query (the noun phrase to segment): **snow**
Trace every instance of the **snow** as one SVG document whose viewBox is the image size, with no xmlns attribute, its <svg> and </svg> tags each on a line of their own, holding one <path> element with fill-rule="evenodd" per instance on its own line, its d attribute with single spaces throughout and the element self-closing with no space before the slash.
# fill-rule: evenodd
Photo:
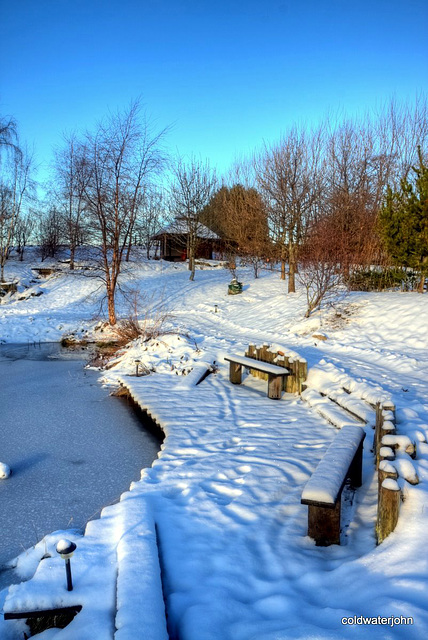
<svg viewBox="0 0 428 640">
<path fill-rule="evenodd" d="M 157 238 L 160 238 L 163 234 L 180 235 L 187 235 L 189 232 L 189 227 L 188 222 L 184 219 L 174 221 L 169 225 L 161 229 L 156 235 Z M 220 237 L 210 229 L 204 225 L 198 223 L 197 230 L 197 237 L 203 239 L 220 240 Z"/>
<path fill-rule="evenodd" d="M 5 479 L 10 477 L 11 472 L 10 468 L 6 463 L 0 462 L 0 479 Z"/>
<path fill-rule="evenodd" d="M 240 355 L 231 355 L 224 358 L 224 360 L 231 360 L 245 367 L 249 367 L 252 365 L 256 366 L 261 366 L 265 372 L 277 375 L 286 375 L 283 368 L 276 365 L 264 362 L 260 363 L 253 363 L 251 359 L 247 357 Z"/>
<path fill-rule="evenodd" d="M 62 538 L 58 543 L 57 542 L 56 549 L 57 553 L 62 554 L 62 555 L 67 554 L 67 555 L 73 552 L 74 550 L 74 543 L 67 539 Z"/>
<path fill-rule="evenodd" d="M 346 636 L 415 639 L 427 636 L 428 624 L 425 597 L 428 581 L 426 534 L 428 523 L 428 395 L 426 384 L 428 369 L 428 297 L 409 293 L 354 293 L 305 320 L 304 292 L 288 295 L 276 272 L 264 271 L 257 281 L 248 269 L 238 273 L 245 289 L 240 296 L 226 296 L 230 273 L 220 268 L 197 270 L 195 282 L 189 282 L 185 265 L 141 262 L 123 274 L 123 284 L 149 292 L 165 291 L 158 301 L 172 312 L 169 328 L 182 333 L 162 336 L 158 343 L 138 340 L 120 354 L 111 369 L 100 374 L 106 384 L 122 383 L 162 427 L 167 435 L 158 459 L 132 484 L 119 503 L 104 509 L 99 520 L 92 521 L 80 539 L 63 532 L 54 538 L 70 537 L 78 546 L 71 560 L 74 591 L 66 592 L 64 562 L 56 553 L 41 561 L 30 578 L 44 545 L 30 552 L 31 564 L 25 574 L 27 581 L 9 588 L 4 607 L 80 604 L 84 607 L 66 629 L 46 632 L 40 637 L 99 639 L 167 638 L 164 610 L 165 598 L 169 636 L 193 640 L 281 640 L 298 639 L 339 640 Z M 346 390 L 355 419 L 333 400 L 340 414 L 341 427 L 359 430 L 364 419 L 366 433 L 371 435 L 375 403 L 391 401 L 396 405 L 397 433 L 418 444 L 415 460 L 400 451 L 397 460 L 409 462 L 421 481 L 417 486 L 406 483 L 404 469 L 399 481 L 406 494 L 395 531 L 377 548 L 375 540 L 377 481 L 367 436 L 363 465 L 363 485 L 346 511 L 342 546 L 318 547 L 307 536 L 307 507 L 300 504 L 301 492 L 334 438 L 341 434 L 320 415 L 316 405 L 328 380 Z M 59 274 L 40 283 L 45 295 L 0 305 L 1 337 L 8 341 L 59 339 L 65 331 L 91 335 L 102 295 L 94 281 L 77 275 Z M 314 398 L 313 405 L 286 393 L 279 402 L 267 399 L 265 382 L 248 376 L 240 386 L 230 385 L 224 355 L 244 352 L 250 343 L 272 343 L 278 349 L 307 359 L 310 372 L 308 394 Z M 342 617 L 365 616 L 412 616 L 411 626 L 342 626 Z M 23 623 L 0 621 L 0 638 L 10 640 L 23 637 Z M 138 378 L 134 375 L 137 356 L 153 373 Z M 215 362 L 219 370 L 196 385 L 200 373 Z M 8 279 L 22 266 L 14 262 L 7 266 Z M 329 337 L 324 342 L 311 337 L 317 331 Z M 125 313 L 125 301 L 119 302 L 120 313 Z M 336 389 L 340 401 L 347 399 Z"/>
<path fill-rule="evenodd" d="M 391 478 L 386 478 L 382 483 L 382 488 L 394 491 L 399 491 L 400 489 L 399 485 L 398 485 L 397 481 Z"/>
</svg>

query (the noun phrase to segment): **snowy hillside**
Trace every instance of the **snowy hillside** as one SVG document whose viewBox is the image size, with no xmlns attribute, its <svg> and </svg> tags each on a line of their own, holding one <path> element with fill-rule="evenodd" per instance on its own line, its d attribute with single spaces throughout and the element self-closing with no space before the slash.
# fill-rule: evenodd
<svg viewBox="0 0 428 640">
<path fill-rule="evenodd" d="M 101 382 L 114 386 L 121 382 L 167 433 L 159 458 L 123 496 L 121 502 L 105 509 L 100 520 L 91 522 L 72 559 L 76 589 L 65 592 L 63 562 L 53 551 L 62 531 L 19 558 L 17 570 L 25 581 L 1 593 L 6 611 L 79 604 L 84 608 L 64 630 L 51 629 L 37 638 L 120 640 L 178 638 L 188 640 L 262 640 L 368 638 L 422 638 L 428 634 L 426 533 L 428 525 L 428 296 L 402 292 L 338 294 L 331 305 L 305 319 L 305 293 L 288 294 L 277 272 L 265 270 L 256 281 L 249 269 L 238 270 L 245 289 L 241 295 L 227 296 L 230 272 L 216 265 L 198 268 L 194 282 L 189 282 L 185 264 L 145 261 L 130 263 L 122 277 L 124 292 L 119 299 L 119 316 L 129 312 L 127 293 L 137 290 L 153 309 L 169 313 L 165 335 L 146 343 L 139 339 L 120 352 L 107 371 L 100 371 Z M 58 272 L 36 282 L 29 263 L 9 262 L 5 273 L 21 282 L 18 294 L 0 300 L 0 340 L 5 342 L 58 341 L 66 334 L 99 339 L 103 292 L 100 283 L 83 270 Z M 317 547 L 307 535 L 307 507 L 300 503 L 302 490 L 336 433 L 341 418 L 327 419 L 318 399 L 327 388 L 338 391 L 338 385 L 349 386 L 348 409 L 365 421 L 363 484 L 352 505 L 346 505 L 342 546 Z M 368 404 L 374 398 L 390 398 L 396 406 L 398 432 L 416 442 L 416 458 L 410 462 L 420 481 L 416 486 L 399 478 L 404 497 L 397 528 L 378 548 L 375 539 L 377 484 L 372 451 L 374 413 Z M 240 387 L 229 384 L 226 354 L 243 354 L 250 343 L 268 343 L 285 352 L 294 352 L 308 360 L 310 392 L 306 401 L 286 393 L 279 402 L 267 399 L 265 381 L 248 377 Z M 0 621 L 0 639 L 23 638 L 24 621 Z M 350 624 L 355 615 L 389 620 L 364 625 Z M 218 370 L 195 387 L 201 373 L 214 363 Z M 136 378 L 135 360 L 152 373 Z M 412 618 L 412 624 L 397 624 L 400 617 Z M 48 548 L 54 556 L 38 563 Z"/>
</svg>

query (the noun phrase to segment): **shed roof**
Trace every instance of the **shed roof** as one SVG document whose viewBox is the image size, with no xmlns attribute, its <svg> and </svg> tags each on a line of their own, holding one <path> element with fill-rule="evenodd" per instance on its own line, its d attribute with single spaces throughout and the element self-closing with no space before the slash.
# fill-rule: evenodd
<svg viewBox="0 0 428 640">
<path fill-rule="evenodd" d="M 173 235 L 182 236 L 187 235 L 188 231 L 188 225 L 185 219 L 179 219 L 174 221 L 160 230 L 153 238 L 158 238 L 164 235 Z M 197 231 L 197 236 L 198 238 L 214 240 L 220 240 L 220 237 L 210 229 L 204 225 L 199 223 Z"/>
</svg>

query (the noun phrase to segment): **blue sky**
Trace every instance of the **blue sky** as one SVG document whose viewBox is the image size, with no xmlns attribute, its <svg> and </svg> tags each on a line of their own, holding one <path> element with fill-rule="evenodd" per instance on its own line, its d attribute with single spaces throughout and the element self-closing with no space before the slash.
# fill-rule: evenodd
<svg viewBox="0 0 428 640">
<path fill-rule="evenodd" d="M 294 122 L 320 120 L 328 110 L 342 109 L 351 114 L 380 106 L 388 98 L 414 99 L 416 94 L 428 90 L 428 0 L 335 0 L 267 1 L 139 0 L 2 0 L 0 31 L 0 113 L 13 115 L 18 121 L 22 137 L 35 147 L 43 178 L 53 145 L 60 143 L 62 131 L 90 128 L 110 109 L 122 108 L 140 95 L 148 114 L 162 127 L 173 124 L 166 143 L 170 149 L 207 158 L 222 172 L 240 155 L 245 155 L 265 141 L 274 141 Z"/>
</svg>

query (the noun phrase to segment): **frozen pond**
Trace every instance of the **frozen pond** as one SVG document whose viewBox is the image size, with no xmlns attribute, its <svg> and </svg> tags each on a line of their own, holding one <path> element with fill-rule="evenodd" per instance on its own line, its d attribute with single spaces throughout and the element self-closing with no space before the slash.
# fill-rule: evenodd
<svg viewBox="0 0 428 640">
<path fill-rule="evenodd" d="M 131 481 L 139 479 L 141 468 L 150 466 L 160 448 L 160 440 L 146 430 L 132 410 L 121 400 L 109 396 L 109 391 L 96 382 L 100 373 L 83 369 L 82 354 L 68 353 L 55 344 L 33 347 L 22 345 L 5 345 L 0 347 L 0 461 L 8 464 L 14 472 L 9 479 L 0 481 L 0 521 L 1 525 L 0 566 L 34 544 L 46 534 L 57 529 L 82 528 L 88 520 L 97 515 L 102 507 L 118 499 L 121 493 L 128 489 Z"/>
</svg>

